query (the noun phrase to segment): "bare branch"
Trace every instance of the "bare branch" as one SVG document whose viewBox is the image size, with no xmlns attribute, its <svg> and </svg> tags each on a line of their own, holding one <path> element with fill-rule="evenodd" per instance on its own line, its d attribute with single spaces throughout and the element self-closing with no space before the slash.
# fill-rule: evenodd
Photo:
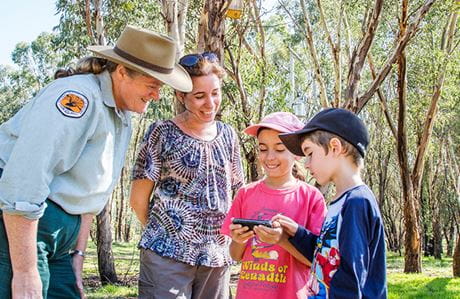
<svg viewBox="0 0 460 299">
<path fill-rule="evenodd" d="M 383 111 L 393 136 L 396 141 L 397 137 L 397 134 L 393 119 L 390 113 L 388 106 L 387 100 L 385 96 L 379 88 L 377 92 L 381 104 L 381 108 Z M 373 79 L 376 77 L 375 67 L 374 66 L 372 58 L 370 53 L 368 53 L 367 60 L 368 58 L 368 63 L 370 68 Z M 357 111 L 358 114 L 361 111 Z"/>
<path fill-rule="evenodd" d="M 347 88 L 345 92 L 345 96 L 346 102 L 345 107 L 352 108 L 354 103 L 357 98 L 358 93 L 358 89 L 361 76 L 361 72 L 368 52 L 373 41 L 378 24 L 383 3 L 383 0 L 375 0 L 374 7 L 372 11 L 371 18 L 368 23 L 367 28 L 357 48 L 353 52 L 349 70 L 348 77 Z"/>
<path fill-rule="evenodd" d="M 96 43 L 93 32 L 91 22 L 91 13 L 90 4 L 90 0 L 85 0 L 85 21 L 88 35 L 94 44 L 95 43 Z"/>
<path fill-rule="evenodd" d="M 385 62 L 383 67 L 380 71 L 377 76 L 373 81 L 367 91 L 361 96 L 359 98 L 355 109 L 358 111 L 362 109 L 367 103 L 374 94 L 380 85 L 384 80 L 388 74 L 396 60 L 401 54 L 407 45 L 409 41 L 413 38 L 418 30 L 421 21 L 429 10 L 436 0 L 427 0 L 423 6 L 419 10 L 416 18 L 408 27 L 404 35 L 399 38 L 396 46 L 393 52 Z M 346 103 L 349 105 L 350 103 Z"/>
<path fill-rule="evenodd" d="M 341 14 L 343 7 L 341 0 L 339 6 L 339 14 L 340 14 L 338 23 L 337 32 L 337 43 L 334 42 L 327 26 L 324 13 L 323 8 L 321 4 L 321 0 L 317 0 L 317 4 L 320 14 L 320 22 L 326 35 L 329 46 L 330 46 L 333 58 L 335 78 L 334 93 L 334 101 L 335 105 L 333 106 L 338 106 L 340 101 L 341 95 L 341 73 L 340 52 L 340 34 Z"/>
<path fill-rule="evenodd" d="M 441 63 L 436 84 L 434 90 L 429 108 L 425 120 L 423 130 L 417 150 L 417 154 L 412 175 L 414 179 L 419 181 L 422 179 L 423 169 L 425 161 L 425 153 L 431 137 L 435 119 L 438 109 L 437 105 L 441 96 L 441 94 L 445 78 L 448 62 L 445 58 Z M 441 46 L 441 48 L 446 54 L 449 53 L 453 43 L 453 38 L 458 16 L 458 10 L 452 13 L 449 19 L 448 33 L 446 43 Z"/>
</svg>

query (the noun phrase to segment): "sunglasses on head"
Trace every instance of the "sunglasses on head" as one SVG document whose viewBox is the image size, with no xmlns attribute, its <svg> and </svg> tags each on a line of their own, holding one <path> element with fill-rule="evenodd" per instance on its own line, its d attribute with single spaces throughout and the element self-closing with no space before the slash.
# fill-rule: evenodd
<svg viewBox="0 0 460 299">
<path fill-rule="evenodd" d="M 194 66 L 200 61 L 204 59 L 208 60 L 209 62 L 213 63 L 218 61 L 217 55 L 215 53 L 211 52 L 204 52 L 200 54 L 189 54 L 184 56 L 179 60 L 179 64 L 183 66 L 189 67 L 193 67 Z"/>
</svg>

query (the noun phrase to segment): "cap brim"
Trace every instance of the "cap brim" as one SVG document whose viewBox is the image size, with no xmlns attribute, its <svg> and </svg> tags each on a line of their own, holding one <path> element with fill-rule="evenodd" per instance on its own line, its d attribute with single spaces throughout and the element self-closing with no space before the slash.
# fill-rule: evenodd
<svg viewBox="0 0 460 299">
<path fill-rule="evenodd" d="M 270 129 L 283 133 L 289 132 L 287 129 L 281 126 L 275 124 L 267 123 L 258 123 L 260 124 L 252 125 L 243 130 L 243 132 L 251 136 L 257 137 L 258 130 L 261 128 L 266 128 Z"/>
<path fill-rule="evenodd" d="M 305 134 L 313 131 L 317 129 L 315 128 L 305 128 L 303 129 L 292 133 L 288 133 L 280 134 L 279 137 L 288 150 L 294 154 L 298 156 L 305 156 L 305 155 L 302 150 L 301 143 L 301 136 Z"/>
<path fill-rule="evenodd" d="M 108 60 L 118 63 L 149 76 L 153 77 L 166 84 L 179 91 L 185 92 L 189 92 L 193 89 L 193 85 L 191 79 L 189 75 L 183 67 L 176 63 L 171 73 L 163 73 L 152 70 L 138 65 L 120 56 L 113 51 L 113 47 L 107 46 L 89 46 L 88 49 L 93 52 L 97 55 Z"/>
</svg>

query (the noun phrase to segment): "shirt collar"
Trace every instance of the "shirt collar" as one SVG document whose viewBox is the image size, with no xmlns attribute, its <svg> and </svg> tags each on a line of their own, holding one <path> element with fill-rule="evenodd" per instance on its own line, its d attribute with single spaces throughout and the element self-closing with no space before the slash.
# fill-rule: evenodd
<svg viewBox="0 0 460 299">
<path fill-rule="evenodd" d="M 128 111 L 124 111 L 117 108 L 115 102 L 113 95 L 112 84 L 112 79 L 108 71 L 105 71 L 97 75 L 98 79 L 99 79 L 102 93 L 102 99 L 105 105 L 109 107 L 114 109 L 118 117 L 122 120 L 123 124 L 127 125 L 130 121 L 131 117 L 131 113 Z"/>
</svg>

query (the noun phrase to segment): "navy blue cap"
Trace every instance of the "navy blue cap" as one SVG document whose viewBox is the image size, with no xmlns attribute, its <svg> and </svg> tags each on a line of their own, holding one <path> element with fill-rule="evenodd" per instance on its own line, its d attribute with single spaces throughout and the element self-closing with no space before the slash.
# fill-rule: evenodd
<svg viewBox="0 0 460 299">
<path fill-rule="evenodd" d="M 344 139 L 356 148 L 363 158 L 365 156 L 367 147 L 369 143 L 369 135 L 366 126 L 360 118 L 352 112 L 348 110 L 339 108 L 329 108 L 319 112 L 305 125 L 303 129 L 290 133 L 279 134 L 279 136 L 284 145 L 294 154 L 300 156 L 304 156 L 301 147 L 301 139 L 304 134 L 319 130 L 330 132 Z"/>
</svg>

